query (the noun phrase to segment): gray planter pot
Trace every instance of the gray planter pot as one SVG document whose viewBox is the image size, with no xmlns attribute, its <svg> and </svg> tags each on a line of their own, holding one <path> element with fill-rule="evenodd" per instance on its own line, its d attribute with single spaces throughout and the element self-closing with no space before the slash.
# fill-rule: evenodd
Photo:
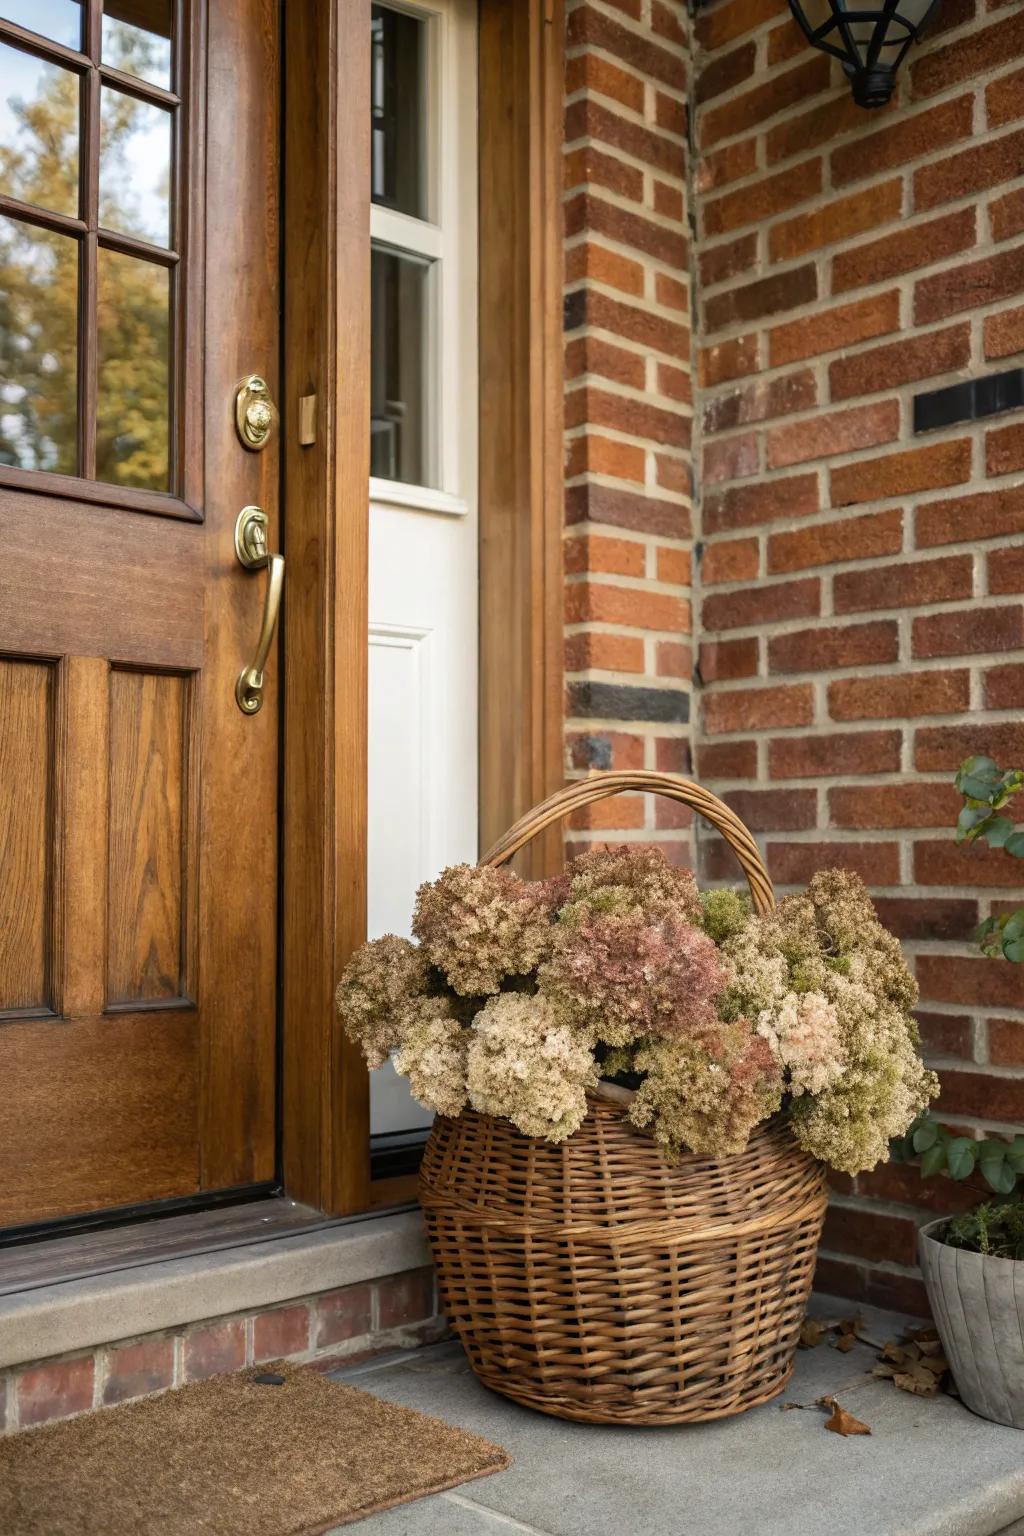
<svg viewBox="0 0 1024 1536">
<path fill-rule="evenodd" d="M 947 1217 L 924 1226 L 919 1233 L 919 1258 L 934 1319 L 961 1398 L 968 1408 L 990 1421 L 1024 1430 L 1024 1262 L 986 1256 L 947 1246 L 933 1235 L 943 1227 Z"/>
</svg>

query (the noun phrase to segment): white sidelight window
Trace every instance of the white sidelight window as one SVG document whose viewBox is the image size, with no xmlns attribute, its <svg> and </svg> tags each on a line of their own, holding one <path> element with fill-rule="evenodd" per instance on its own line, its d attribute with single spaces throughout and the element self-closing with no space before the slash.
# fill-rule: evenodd
<svg viewBox="0 0 1024 1536">
<path fill-rule="evenodd" d="M 368 771 L 369 817 L 368 877 L 369 935 L 407 934 L 416 887 L 449 863 L 476 860 L 478 814 L 477 765 L 478 553 L 477 510 L 477 30 L 475 0 L 433 0 L 428 4 L 372 5 L 371 418 Z M 376 1166 L 385 1173 L 388 1159 L 421 1138 L 429 1119 L 388 1064 L 371 1076 L 371 1130 Z"/>
</svg>

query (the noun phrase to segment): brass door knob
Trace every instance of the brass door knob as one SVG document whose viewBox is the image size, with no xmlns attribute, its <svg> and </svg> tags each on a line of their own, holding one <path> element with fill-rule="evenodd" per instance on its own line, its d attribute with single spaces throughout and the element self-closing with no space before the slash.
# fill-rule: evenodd
<svg viewBox="0 0 1024 1536">
<path fill-rule="evenodd" d="M 235 403 L 235 417 L 238 436 L 244 447 L 256 453 L 266 447 L 277 419 L 278 414 L 265 379 L 257 374 L 251 374 L 240 383 L 236 392 Z"/>
</svg>

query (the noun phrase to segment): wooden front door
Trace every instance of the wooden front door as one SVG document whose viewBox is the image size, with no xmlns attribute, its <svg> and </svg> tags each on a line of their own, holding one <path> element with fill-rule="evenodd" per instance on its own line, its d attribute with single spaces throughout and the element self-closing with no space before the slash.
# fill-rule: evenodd
<svg viewBox="0 0 1024 1536">
<path fill-rule="evenodd" d="M 270 651 L 262 708 L 243 714 L 235 686 L 255 652 L 268 591 L 268 569 L 245 569 L 235 553 L 235 519 L 247 504 L 266 509 L 270 551 L 280 549 L 277 431 L 262 452 L 244 447 L 235 420 L 235 389 L 244 375 L 261 374 L 277 396 L 279 13 L 273 0 L 0 0 L 0 1165 L 0 1226 L 270 1181 L 275 1175 L 275 1013 L 279 657 Z"/>
</svg>

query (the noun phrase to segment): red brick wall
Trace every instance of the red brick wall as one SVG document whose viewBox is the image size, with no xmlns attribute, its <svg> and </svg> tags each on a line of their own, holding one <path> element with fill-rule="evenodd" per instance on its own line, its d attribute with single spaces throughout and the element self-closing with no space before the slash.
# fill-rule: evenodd
<svg viewBox="0 0 1024 1536">
<path fill-rule="evenodd" d="M 599 768 L 688 769 L 692 663 L 690 583 L 692 562 L 690 296 L 685 134 L 689 44 L 685 6 L 678 0 L 569 0 L 565 125 L 566 616 L 566 754 L 571 776 Z M 578 844 L 595 837 L 662 841 L 679 859 L 690 860 L 687 817 L 676 807 L 631 797 L 594 806 L 575 823 Z"/>
<path fill-rule="evenodd" d="M 868 879 L 886 921 L 904 938 L 921 983 L 923 1038 L 944 1082 L 940 1108 L 952 1124 L 1005 1131 L 1024 1121 L 1024 970 L 978 958 L 968 932 L 1002 898 L 1020 898 L 1020 866 L 998 854 L 954 848 L 951 829 L 959 803 L 950 779 L 961 758 L 977 750 L 1024 765 L 1024 415 L 913 435 L 914 392 L 1024 363 L 1024 7 L 1001 0 L 942 0 L 935 26 L 905 61 L 896 102 L 881 114 L 857 109 L 837 66 L 807 46 L 782 0 L 718 0 L 700 9 L 694 28 L 694 179 L 699 281 L 699 569 L 699 777 L 728 798 L 761 836 L 771 870 L 783 890 L 825 864 L 846 864 Z M 842 1185 L 827 1226 L 821 1280 L 831 1288 L 879 1302 L 920 1305 L 914 1266 L 915 1225 L 929 1206 L 951 1203 L 949 1187 L 920 1186 L 916 1172 L 890 1168 Z M 701 839 L 707 875 L 731 874 L 716 847 Z"/>
</svg>

